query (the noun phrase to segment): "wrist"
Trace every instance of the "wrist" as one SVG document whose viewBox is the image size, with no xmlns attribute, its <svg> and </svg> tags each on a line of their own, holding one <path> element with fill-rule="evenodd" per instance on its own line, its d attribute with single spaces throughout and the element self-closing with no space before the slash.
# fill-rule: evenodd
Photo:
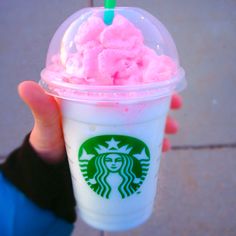
<svg viewBox="0 0 236 236">
<path fill-rule="evenodd" d="M 29 142 L 29 135 L 27 135 L 22 145 L 11 153 L 3 164 L 0 165 L 0 169 L 6 179 L 27 196 L 31 200 L 40 207 L 51 211 L 58 216 L 70 222 L 74 222 L 75 218 L 75 213 L 74 209 L 75 205 L 75 201 L 73 193 L 71 180 L 68 162 L 66 154 L 61 162 L 55 163 L 48 163 L 41 158 Z"/>
</svg>

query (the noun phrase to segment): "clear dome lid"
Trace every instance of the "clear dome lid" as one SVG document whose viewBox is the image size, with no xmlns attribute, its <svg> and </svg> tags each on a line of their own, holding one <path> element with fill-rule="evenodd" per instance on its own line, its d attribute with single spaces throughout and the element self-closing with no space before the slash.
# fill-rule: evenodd
<svg viewBox="0 0 236 236">
<path fill-rule="evenodd" d="M 152 90 L 151 97 L 160 97 L 167 96 L 175 90 L 182 90 L 185 86 L 185 75 L 184 70 L 180 67 L 178 55 L 175 44 L 170 34 L 159 20 L 146 11 L 138 8 L 124 7 L 116 7 L 114 10 L 114 19 L 111 25 L 104 24 L 104 15 L 107 9 L 102 8 L 86 8 L 78 11 L 68 18 L 58 29 L 53 37 L 49 46 L 46 63 L 46 67 L 42 70 L 40 84 L 49 94 L 71 100 L 85 100 L 93 94 L 93 99 L 108 100 L 118 99 L 116 94 L 120 94 L 123 99 L 130 99 L 130 93 L 135 91 L 140 94 L 137 97 L 142 98 L 147 95 L 147 90 Z M 145 91 L 145 95 L 140 93 L 140 91 Z M 114 92 L 116 96 L 111 96 Z"/>
</svg>

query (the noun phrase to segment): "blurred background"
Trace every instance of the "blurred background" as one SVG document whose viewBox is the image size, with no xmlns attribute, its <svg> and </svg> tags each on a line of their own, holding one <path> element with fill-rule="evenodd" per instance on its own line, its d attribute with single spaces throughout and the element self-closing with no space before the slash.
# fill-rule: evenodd
<svg viewBox="0 0 236 236">
<path fill-rule="evenodd" d="M 230 0 L 132 0 L 119 0 L 117 5 L 140 7 L 150 12 L 164 24 L 172 35 L 178 50 L 181 64 L 186 72 L 188 87 L 182 94 L 184 101 L 184 106 L 182 110 L 171 114 L 178 119 L 181 128 L 179 133 L 171 138 L 173 150 L 162 157 L 156 204 L 152 218 L 144 225 L 131 231 L 114 235 L 156 235 L 167 236 L 176 235 L 207 236 L 236 235 L 236 104 L 236 42 L 236 0 Z M 39 80 L 40 72 L 44 66 L 49 43 L 54 33 L 58 27 L 66 18 L 79 9 L 90 6 L 99 6 L 103 5 L 103 0 L 39 0 L 0 0 L 0 76 L 1 80 L 0 93 L 0 156 L 3 158 L 21 143 L 25 135 L 31 130 L 33 123 L 31 113 L 17 95 L 17 85 L 24 80 Z M 109 233 L 93 230 L 78 219 L 74 235 L 113 235 Z"/>
</svg>

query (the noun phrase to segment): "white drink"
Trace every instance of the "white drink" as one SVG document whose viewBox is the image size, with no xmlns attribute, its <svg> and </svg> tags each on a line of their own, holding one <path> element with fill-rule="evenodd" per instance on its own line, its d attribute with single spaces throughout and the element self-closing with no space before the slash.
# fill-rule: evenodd
<svg viewBox="0 0 236 236">
<path fill-rule="evenodd" d="M 134 227 L 144 222 L 151 215 L 156 191 L 158 171 L 160 162 L 161 149 L 166 117 L 169 107 L 170 98 L 157 100 L 127 104 L 111 103 L 86 103 L 61 100 L 61 106 L 63 117 L 63 123 L 64 135 L 69 161 L 75 195 L 77 202 L 78 212 L 83 219 L 90 225 L 99 229 L 111 231 L 124 230 Z M 95 162 L 95 158 L 102 158 L 99 151 L 104 155 L 110 157 L 110 165 L 113 158 L 114 171 L 104 164 L 107 173 L 101 181 L 101 185 L 105 182 L 110 188 L 110 192 L 107 196 L 95 191 L 92 186 L 99 185 L 94 178 L 93 174 L 89 175 L 89 161 Z M 138 177 L 136 173 L 127 173 L 135 176 L 129 184 L 137 184 L 137 188 L 129 193 L 130 195 L 120 193 L 119 189 L 126 176 L 119 171 L 120 165 L 126 161 L 117 159 L 122 155 L 122 151 L 133 158 L 141 167 L 143 163 L 146 165 L 144 169 L 140 168 Z M 126 145 L 119 145 L 123 137 L 132 137 L 143 142 L 149 153 L 141 148 L 137 153 L 131 151 L 134 149 L 135 142 L 129 143 L 127 139 Z M 88 160 L 82 168 L 79 158 L 79 150 L 84 143 L 92 138 L 90 149 L 85 150 L 81 156 Z M 99 136 L 105 137 L 107 146 L 97 142 Z M 93 168 L 98 168 L 95 163 Z M 118 160 L 115 165 L 114 160 Z M 135 145 L 139 146 L 139 142 Z M 92 183 L 90 186 L 88 182 Z"/>
<path fill-rule="evenodd" d="M 59 100 L 63 118 L 63 127 L 65 140 L 78 212 L 82 219 L 93 227 L 103 230 L 114 231 L 125 230 L 139 225 L 145 221 L 151 214 L 156 193 L 157 181 L 166 116 L 169 109 L 170 99 L 174 91 L 181 91 L 185 85 L 185 73 L 179 64 L 177 51 L 172 37 L 158 19 L 142 9 L 129 7 L 117 7 L 111 11 L 115 18 L 107 25 L 104 17 L 109 15 L 106 8 L 83 8 L 71 16 L 59 27 L 50 44 L 47 57 L 46 67 L 41 73 L 40 83 L 45 91 Z"/>
</svg>

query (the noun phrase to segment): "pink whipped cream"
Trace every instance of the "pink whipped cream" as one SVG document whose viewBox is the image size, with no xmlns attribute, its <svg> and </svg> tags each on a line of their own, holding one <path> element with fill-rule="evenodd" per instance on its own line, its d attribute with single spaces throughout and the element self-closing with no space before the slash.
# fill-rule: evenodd
<svg viewBox="0 0 236 236">
<path fill-rule="evenodd" d="M 61 56 L 55 55 L 52 59 L 51 64 L 46 69 L 47 72 L 55 73 L 65 82 L 76 84 L 101 85 L 130 85 L 150 83 L 168 80 L 172 79 L 177 74 L 177 67 L 174 61 L 169 57 L 165 55 L 157 55 L 154 50 L 144 45 L 144 39 L 141 31 L 124 17 L 120 15 L 116 15 L 111 26 L 105 25 L 102 19 L 96 16 L 92 16 L 80 26 L 74 40 L 75 50 L 71 53 L 63 54 L 61 50 Z"/>
</svg>

